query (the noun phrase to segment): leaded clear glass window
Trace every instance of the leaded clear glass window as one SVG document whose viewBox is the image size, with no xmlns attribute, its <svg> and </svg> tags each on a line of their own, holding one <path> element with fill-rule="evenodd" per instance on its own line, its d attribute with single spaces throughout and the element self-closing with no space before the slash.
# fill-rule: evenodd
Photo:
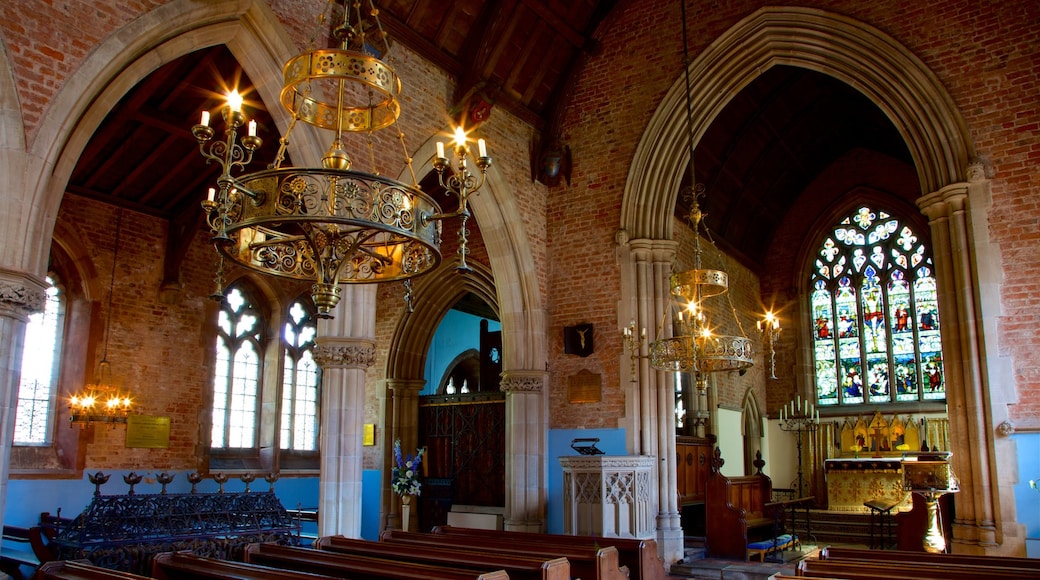
<svg viewBox="0 0 1040 580">
<path fill-rule="evenodd" d="M 810 305 L 814 323 L 813 348 L 818 404 L 822 406 L 875 404 L 946 399 L 940 336 L 939 315 L 933 264 L 928 248 L 906 222 L 885 211 L 863 205 L 838 223 L 818 248 L 811 277 Z"/>
<path fill-rule="evenodd" d="M 65 308 L 65 297 L 51 276 L 46 279 L 48 284 L 44 311 L 30 315 L 25 334 L 15 425 L 14 443 L 21 445 L 44 445 L 50 442 L 54 415 L 58 375 L 63 337 Z"/>
<path fill-rule="evenodd" d="M 313 351 L 317 331 L 314 313 L 301 301 L 297 301 L 289 308 L 289 316 L 283 328 L 284 364 L 282 387 L 282 397 L 280 443 L 282 449 L 297 451 L 315 451 L 318 444 L 318 411 L 320 370 L 313 357 Z"/>
<path fill-rule="evenodd" d="M 257 448 L 259 389 L 261 375 L 261 339 L 264 320 L 251 301 L 241 289 L 233 288 L 228 291 L 219 313 L 214 384 L 214 398 L 211 446 L 215 448 Z"/>
</svg>

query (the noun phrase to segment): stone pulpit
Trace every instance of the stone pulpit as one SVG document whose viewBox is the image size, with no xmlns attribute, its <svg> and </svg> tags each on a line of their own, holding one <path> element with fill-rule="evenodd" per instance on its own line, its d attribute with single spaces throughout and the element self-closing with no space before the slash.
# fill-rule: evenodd
<svg viewBox="0 0 1040 580">
<path fill-rule="evenodd" d="M 608 456 L 604 455 L 560 457 L 563 470 L 564 534 L 627 538 L 654 538 L 654 522 L 656 510 L 652 503 L 652 470 L 655 465 L 654 457 L 645 456 Z"/>
</svg>

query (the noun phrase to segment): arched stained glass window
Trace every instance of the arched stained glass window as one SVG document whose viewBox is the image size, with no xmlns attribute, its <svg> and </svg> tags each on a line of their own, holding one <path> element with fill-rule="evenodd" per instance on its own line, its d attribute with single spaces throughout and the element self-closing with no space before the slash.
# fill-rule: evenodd
<svg viewBox="0 0 1040 580">
<path fill-rule="evenodd" d="M 280 445 L 282 449 L 298 451 L 315 451 L 318 445 L 318 413 L 320 370 L 313 357 L 317 329 L 315 315 L 303 301 L 297 301 L 291 307 L 283 330 L 284 362 L 280 434 Z"/>
<path fill-rule="evenodd" d="M 214 384 L 214 401 L 211 446 L 215 448 L 257 448 L 259 389 L 261 371 L 261 339 L 264 322 L 252 303 L 240 289 L 232 288 L 228 293 L 219 313 Z"/>
<path fill-rule="evenodd" d="M 936 286 L 932 261 L 928 250 L 911 228 L 900 219 L 884 211 L 864 206 L 838 223 L 818 248 L 811 277 L 810 305 L 814 323 L 813 348 L 818 404 L 822 406 L 852 405 L 935 400 L 945 400 L 945 391 Z"/>
</svg>

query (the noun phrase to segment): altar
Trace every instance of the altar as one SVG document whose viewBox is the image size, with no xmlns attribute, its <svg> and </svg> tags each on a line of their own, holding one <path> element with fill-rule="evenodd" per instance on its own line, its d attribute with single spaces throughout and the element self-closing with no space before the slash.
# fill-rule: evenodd
<svg viewBox="0 0 1040 580">
<path fill-rule="evenodd" d="M 829 459 L 825 461 L 825 475 L 829 510 L 867 513 L 871 510 L 863 505 L 869 501 L 879 501 L 885 503 L 897 503 L 894 512 L 910 511 L 913 507 L 911 495 L 904 490 L 902 459 L 897 457 L 884 457 L 880 458 L 861 458 Z"/>
</svg>

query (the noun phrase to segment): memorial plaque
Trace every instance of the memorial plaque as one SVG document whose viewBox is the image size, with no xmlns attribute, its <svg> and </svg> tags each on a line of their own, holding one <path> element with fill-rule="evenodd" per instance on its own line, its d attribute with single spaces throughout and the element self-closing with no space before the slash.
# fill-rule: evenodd
<svg viewBox="0 0 1040 580">
<path fill-rule="evenodd" d="M 582 370 L 568 378 L 568 399 L 570 403 L 596 403 L 601 401 L 602 397 L 602 378 L 600 374 L 594 373 L 587 370 Z"/>
<path fill-rule="evenodd" d="M 126 448 L 169 448 L 171 417 L 136 415 L 127 416 Z"/>
</svg>

